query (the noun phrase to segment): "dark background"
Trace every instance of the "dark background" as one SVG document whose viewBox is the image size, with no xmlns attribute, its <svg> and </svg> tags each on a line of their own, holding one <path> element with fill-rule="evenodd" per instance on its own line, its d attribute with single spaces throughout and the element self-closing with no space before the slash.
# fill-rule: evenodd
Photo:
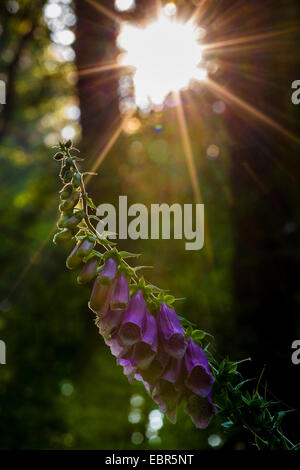
<svg viewBox="0 0 300 470">
<path fill-rule="evenodd" d="M 117 25 L 83 0 L 62 4 L 76 15 L 76 25 L 69 26 L 76 34 L 75 44 L 76 59 L 58 60 L 53 51 L 53 28 L 42 13 L 45 2 L 2 2 L 0 14 L 0 76 L 7 84 L 7 104 L 1 107 L 0 118 L 0 247 L 1 265 L 0 288 L 0 338 L 7 344 L 7 364 L 0 367 L 0 448 L 5 449 L 129 449 L 134 448 L 207 449 L 209 435 L 220 435 L 224 448 L 245 449 L 248 445 L 245 435 L 224 435 L 216 418 L 206 431 L 197 431 L 190 420 L 180 411 L 176 427 L 165 421 L 157 440 L 150 442 L 147 436 L 148 414 L 156 407 L 139 384 L 130 386 L 100 338 L 87 305 L 90 288 L 76 286 L 76 275 L 65 268 L 66 251 L 51 244 L 57 213 L 59 182 L 51 148 L 61 136 L 61 129 L 70 124 L 75 128 L 87 171 L 91 167 L 120 122 L 118 87 L 119 71 L 77 76 L 77 70 L 114 60 L 118 53 L 115 44 Z M 122 249 L 143 253 L 142 264 L 154 266 L 146 278 L 186 300 L 177 303 L 177 311 L 213 334 L 219 356 L 239 360 L 251 357 L 241 368 L 246 377 L 258 376 L 266 364 L 262 384 L 288 408 L 299 408 L 299 367 L 291 363 L 291 342 L 300 338 L 299 297 L 299 144 L 228 101 L 224 114 L 213 113 L 213 104 L 221 98 L 205 87 L 184 93 L 184 109 L 194 152 L 207 220 L 206 247 L 198 252 L 185 252 L 183 241 L 121 241 Z M 289 31 L 270 38 L 250 42 L 245 46 L 225 47 L 212 52 L 209 59 L 219 65 L 214 80 L 299 137 L 299 108 L 291 103 L 291 82 L 300 78 L 299 47 L 300 3 L 296 1 L 211 1 L 207 3 L 201 23 L 208 31 L 207 39 L 211 42 L 263 33 Z M 145 117 L 138 116 L 142 127 L 134 134 L 121 134 L 99 169 L 99 176 L 90 181 L 89 191 L 96 203 L 109 202 L 117 204 L 119 195 L 128 195 L 128 203 L 189 203 L 193 198 L 174 108 Z M 294 441 L 300 441 L 299 416 L 296 410 L 286 420 L 284 431 Z M 137 1 L 135 12 L 122 15 L 128 19 L 142 19 L 152 14 L 153 1 Z M 80 123 L 66 116 L 65 109 L 71 105 L 81 106 Z M 180 14 L 189 15 L 197 2 L 177 1 Z M 206 150 L 212 143 L 220 148 L 220 156 L 215 159 L 207 159 Z M 136 407 L 141 416 L 138 423 L 129 422 L 128 417 Z M 131 440 L 137 431 L 144 440 L 137 446 Z M 143 398 L 137 408 L 132 396 L 137 394 Z M 113 10 L 113 1 L 100 2 Z M 161 132 L 154 131 L 157 125 L 163 126 Z"/>
</svg>

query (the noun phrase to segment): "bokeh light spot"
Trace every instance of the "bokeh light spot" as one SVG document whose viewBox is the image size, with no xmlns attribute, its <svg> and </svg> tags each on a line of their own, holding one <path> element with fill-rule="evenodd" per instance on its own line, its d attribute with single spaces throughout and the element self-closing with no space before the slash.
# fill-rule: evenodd
<svg viewBox="0 0 300 470">
<path fill-rule="evenodd" d="M 44 8 L 44 13 L 47 18 L 52 19 L 58 18 L 61 14 L 62 13 L 62 9 L 61 6 L 55 3 L 51 3 L 53 4 L 47 4 Z"/>
<path fill-rule="evenodd" d="M 76 133 L 76 132 L 73 126 L 69 125 L 63 128 L 61 132 L 61 136 L 66 140 L 73 139 L 75 137 Z"/>
<path fill-rule="evenodd" d="M 124 124 L 124 131 L 128 134 L 133 134 L 137 132 L 140 128 L 141 127 L 141 123 L 139 119 L 135 118 L 131 118 L 131 119 L 126 120 Z"/>
<path fill-rule="evenodd" d="M 118 11 L 122 12 L 132 10 L 135 6 L 135 0 L 115 0 L 115 9 Z"/>
<path fill-rule="evenodd" d="M 144 398 L 142 396 L 138 394 L 133 394 L 130 400 L 130 402 L 131 406 L 136 407 L 141 407 L 144 403 Z"/>
<path fill-rule="evenodd" d="M 222 101 L 216 101 L 213 105 L 213 111 L 217 114 L 221 114 L 225 112 L 226 108 L 226 106 L 224 102 Z"/>
<path fill-rule="evenodd" d="M 218 157 L 220 153 L 219 147 L 217 145 L 211 144 L 213 145 L 209 145 L 207 149 L 207 157 L 211 159 L 214 159 Z"/>
<path fill-rule="evenodd" d="M 143 434 L 139 432 L 134 432 L 131 437 L 131 439 L 132 443 L 136 445 L 140 445 L 143 442 L 144 438 Z"/>
<path fill-rule="evenodd" d="M 61 392 L 64 396 L 68 397 L 72 395 L 74 391 L 74 388 L 72 384 L 68 382 L 63 382 L 61 386 Z"/>
<path fill-rule="evenodd" d="M 222 444 L 222 440 L 220 436 L 215 434 L 213 434 L 209 436 L 208 440 L 208 444 L 212 447 L 218 447 Z"/>
<path fill-rule="evenodd" d="M 164 6 L 164 13 L 168 16 L 174 16 L 177 12 L 177 8 L 175 4 L 176 3 L 170 2 Z"/>
<path fill-rule="evenodd" d="M 158 410 L 152 410 L 149 414 L 149 429 L 155 431 L 156 431 L 162 428 L 163 424 L 163 414 Z"/>
</svg>

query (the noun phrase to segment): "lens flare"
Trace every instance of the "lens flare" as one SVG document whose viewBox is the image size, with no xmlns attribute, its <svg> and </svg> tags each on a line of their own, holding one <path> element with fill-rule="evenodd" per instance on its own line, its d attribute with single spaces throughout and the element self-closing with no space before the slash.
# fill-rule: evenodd
<svg viewBox="0 0 300 470">
<path fill-rule="evenodd" d="M 200 81 L 206 79 L 206 70 L 202 60 L 202 48 L 199 40 L 203 35 L 203 29 L 198 27 L 191 21 L 183 23 L 161 14 L 157 20 L 142 28 L 126 23 L 122 23 L 118 39 L 118 46 L 123 51 L 122 58 L 122 65 L 132 67 L 134 71 L 133 76 L 134 89 L 136 105 L 141 108 L 148 107 L 150 103 L 156 105 L 162 104 L 170 92 L 177 92 L 188 87 L 192 79 Z"/>
</svg>

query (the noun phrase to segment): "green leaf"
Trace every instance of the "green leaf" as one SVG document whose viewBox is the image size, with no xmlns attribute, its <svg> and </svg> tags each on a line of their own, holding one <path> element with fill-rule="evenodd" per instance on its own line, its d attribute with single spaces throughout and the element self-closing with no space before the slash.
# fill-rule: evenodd
<svg viewBox="0 0 300 470">
<path fill-rule="evenodd" d="M 252 379 L 248 379 L 244 380 L 237 385 L 234 389 L 236 390 L 240 390 L 238 389 L 242 388 L 243 385 L 249 382 L 256 380 L 256 378 L 250 378 Z"/>
<path fill-rule="evenodd" d="M 138 266 L 136 267 L 131 267 L 132 270 L 135 274 L 138 270 L 139 271 L 143 269 L 153 269 L 153 266 Z"/>
<path fill-rule="evenodd" d="M 234 425 L 235 424 L 231 421 L 226 421 L 228 422 L 221 423 L 221 426 L 226 429 L 228 429 Z"/>
<path fill-rule="evenodd" d="M 164 301 L 168 306 L 172 306 L 175 301 L 175 297 L 171 295 L 165 295 L 164 297 Z"/>
<path fill-rule="evenodd" d="M 148 283 L 147 286 L 150 287 L 152 292 L 155 293 L 163 293 L 167 292 L 167 291 L 156 286 L 151 283 Z"/>
<path fill-rule="evenodd" d="M 234 373 L 237 369 L 237 363 L 228 363 L 228 367 L 227 372 L 230 374 Z"/>
<path fill-rule="evenodd" d="M 132 253 L 125 251 L 120 251 L 119 254 L 122 259 L 130 258 L 139 257 L 142 255 L 140 254 Z"/>
<path fill-rule="evenodd" d="M 178 317 L 183 327 L 184 326 L 195 326 L 195 324 L 189 321 L 189 320 L 182 316 L 178 315 Z"/>
<path fill-rule="evenodd" d="M 97 210 L 97 208 L 94 203 L 92 199 L 86 195 L 83 196 L 86 202 L 87 206 L 91 207 L 92 209 Z"/>
<path fill-rule="evenodd" d="M 106 239 L 112 236 L 115 236 L 116 234 L 115 232 L 105 231 L 103 231 L 99 237 L 100 240 L 108 240 Z"/>
<path fill-rule="evenodd" d="M 189 339 L 192 335 L 193 331 L 193 327 L 192 326 L 188 326 L 188 327 L 185 331 L 185 336 L 188 341 Z"/>
<path fill-rule="evenodd" d="M 92 250 L 90 254 L 83 259 L 84 263 L 85 263 L 90 259 L 96 257 L 100 259 L 102 259 L 102 255 L 103 256 L 99 251 L 93 250 Z"/>
<path fill-rule="evenodd" d="M 284 418 L 288 413 L 296 411 L 296 410 L 291 409 L 293 410 L 290 410 L 280 411 L 276 413 L 273 419 L 274 419 L 274 427 L 276 427 L 280 426 Z"/>
<path fill-rule="evenodd" d="M 206 334 L 203 330 L 194 330 L 192 333 L 192 338 L 196 344 L 199 340 L 199 342 L 205 338 Z"/>
</svg>

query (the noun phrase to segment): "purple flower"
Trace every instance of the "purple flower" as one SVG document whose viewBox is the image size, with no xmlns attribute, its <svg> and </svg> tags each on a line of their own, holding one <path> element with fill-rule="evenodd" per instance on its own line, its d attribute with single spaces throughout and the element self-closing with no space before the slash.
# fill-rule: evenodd
<svg viewBox="0 0 300 470">
<path fill-rule="evenodd" d="M 95 281 L 89 303 L 89 308 L 96 313 L 98 317 L 102 317 L 107 313 L 110 303 L 114 287 L 113 282 L 117 273 L 117 263 L 113 258 L 109 258 L 104 265 L 98 276 Z"/>
<path fill-rule="evenodd" d="M 212 392 L 206 397 L 202 397 L 195 395 L 191 395 L 189 399 L 185 408 L 185 412 L 190 416 L 194 423 L 197 428 L 204 429 L 208 426 L 210 422 L 217 410 L 213 403 L 212 396 Z"/>
<path fill-rule="evenodd" d="M 141 340 L 132 347 L 132 350 L 129 356 L 127 357 L 131 359 L 132 363 L 137 365 L 139 369 L 144 369 L 148 367 L 151 363 L 157 352 L 157 348 L 158 336 L 157 330 L 156 319 L 146 309 L 145 316 L 145 322 L 143 327 Z"/>
<path fill-rule="evenodd" d="M 99 332 L 103 337 L 108 338 L 111 333 L 117 328 L 118 328 L 122 320 L 124 312 L 122 311 L 115 311 L 109 310 L 98 323 L 97 325 L 99 329 Z"/>
<path fill-rule="evenodd" d="M 99 274 L 99 282 L 102 284 L 112 284 L 112 283 L 115 278 L 117 274 L 117 269 L 118 267 L 116 262 L 114 258 L 110 257 L 112 258 L 108 258 Z"/>
<path fill-rule="evenodd" d="M 185 358 L 185 364 L 187 373 L 186 382 L 186 386 L 193 392 L 197 395 L 205 397 L 210 393 L 214 379 L 210 371 L 209 364 L 206 356 L 203 350 L 191 339 L 190 340 L 186 351 Z"/>
<path fill-rule="evenodd" d="M 179 382 L 180 378 L 181 378 L 182 372 L 183 359 L 179 359 L 171 358 L 165 369 L 164 373 L 161 377 L 161 379 L 165 379 L 164 380 L 174 384 Z"/>
<path fill-rule="evenodd" d="M 144 327 L 146 315 L 146 303 L 143 297 L 141 290 L 139 290 L 136 295 L 131 298 L 130 303 L 128 309 L 125 313 L 119 332 L 120 338 L 124 345 L 131 346 L 136 343 L 140 341 L 142 337 L 142 332 Z"/>
<path fill-rule="evenodd" d="M 121 357 L 119 357 L 117 362 L 124 367 L 124 374 L 128 376 L 129 381 L 132 382 L 136 372 L 145 368 L 149 367 L 157 352 L 157 344 L 158 338 L 156 320 L 146 309 L 145 314 L 144 328 L 143 326 L 141 341 L 135 344 Z M 138 374 L 137 379 L 142 381 L 145 383 L 141 375 Z M 150 387 L 147 383 L 147 388 L 149 391 Z"/>
<path fill-rule="evenodd" d="M 136 376 L 137 380 L 141 380 L 146 382 L 150 384 L 150 386 L 154 386 L 163 373 L 170 359 L 169 355 L 165 352 L 162 348 L 158 347 L 158 351 L 151 363 L 150 366 L 145 369 L 138 369 Z"/>
<path fill-rule="evenodd" d="M 129 383 L 133 383 L 137 367 L 135 363 L 135 362 L 130 359 L 130 349 L 128 352 L 128 346 L 127 349 L 123 346 L 125 353 L 121 354 L 122 355 L 117 358 L 117 363 L 123 367 L 123 374 L 127 376 Z M 129 358 L 125 358 L 127 357 L 126 351 L 128 354 Z"/>
<path fill-rule="evenodd" d="M 111 298 L 113 286 L 107 284 L 103 284 L 99 282 L 99 275 L 95 281 L 93 287 L 91 296 L 88 305 L 90 309 L 100 317 L 104 316 L 108 310 Z"/>
<path fill-rule="evenodd" d="M 136 366 L 135 366 L 131 364 L 124 364 L 123 367 L 123 371 L 124 375 L 126 375 L 130 384 L 132 384 L 134 380 L 134 378 L 136 371 Z"/>
<path fill-rule="evenodd" d="M 98 265 L 98 261 L 96 257 L 93 257 L 88 260 L 83 267 L 77 278 L 77 282 L 80 284 L 84 284 L 89 282 L 96 276 L 97 272 Z"/>
<path fill-rule="evenodd" d="M 149 393 L 151 395 L 152 395 L 154 388 L 154 386 L 149 384 L 149 383 L 144 380 L 139 374 L 135 374 L 135 379 L 142 382 L 146 389 Z"/>
<path fill-rule="evenodd" d="M 112 355 L 118 358 L 124 355 L 129 349 L 128 347 L 123 345 L 120 341 L 118 331 L 116 331 L 108 338 L 104 338 L 105 343 L 109 346 L 111 351 Z"/>
<path fill-rule="evenodd" d="M 167 381 L 162 379 L 160 379 L 156 385 L 155 389 L 155 393 L 153 397 L 154 401 L 158 404 L 161 412 L 165 413 L 168 418 L 172 423 L 176 424 L 177 408 L 181 399 L 182 394 L 181 390 L 179 390 L 175 387 L 173 383 Z"/>
<path fill-rule="evenodd" d="M 116 280 L 114 285 L 114 289 L 111 301 L 110 308 L 112 310 L 126 310 L 128 306 L 129 302 L 129 287 L 128 282 L 124 274 L 120 274 Z"/>
<path fill-rule="evenodd" d="M 184 333 L 177 315 L 175 311 L 169 307 L 164 303 L 162 303 L 157 315 L 157 320 L 159 332 L 162 343 L 165 350 L 169 355 L 178 359 L 183 358 L 187 345 Z"/>
<path fill-rule="evenodd" d="M 176 423 L 177 407 L 182 398 L 183 394 L 184 382 L 182 378 L 184 374 L 183 359 L 170 358 L 170 359 L 163 373 L 155 386 L 155 394 L 153 398 L 155 402 L 159 405 L 161 411 L 165 413 L 168 418 L 172 423 Z"/>
</svg>

